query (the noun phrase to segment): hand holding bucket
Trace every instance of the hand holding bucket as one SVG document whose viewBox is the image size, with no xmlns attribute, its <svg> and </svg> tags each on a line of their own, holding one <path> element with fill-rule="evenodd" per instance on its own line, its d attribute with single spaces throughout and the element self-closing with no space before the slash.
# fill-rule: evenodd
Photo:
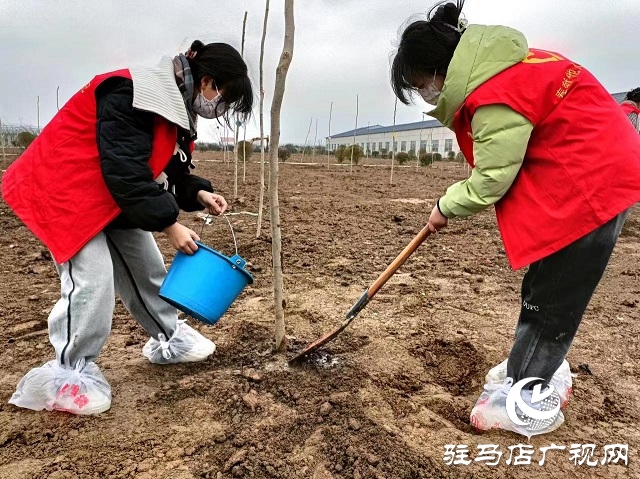
<svg viewBox="0 0 640 479">
<path fill-rule="evenodd" d="M 229 257 L 197 241 L 198 249 L 192 256 L 178 251 L 172 263 L 160 289 L 159 296 L 173 306 L 204 323 L 213 325 L 220 319 L 248 284 L 253 283 L 254 279 L 245 269 L 246 261 L 238 255 L 238 247 L 234 231 L 229 219 L 225 216 L 231 230 L 235 246 L 235 256 Z"/>
</svg>

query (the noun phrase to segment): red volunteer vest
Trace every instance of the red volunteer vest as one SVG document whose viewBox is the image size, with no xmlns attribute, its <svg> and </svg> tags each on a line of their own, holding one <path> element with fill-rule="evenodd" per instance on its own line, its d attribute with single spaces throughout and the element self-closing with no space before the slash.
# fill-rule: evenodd
<svg viewBox="0 0 640 479">
<path fill-rule="evenodd" d="M 111 77 L 131 78 L 129 71 L 125 69 L 97 76 L 70 99 L 23 154 L 9 166 L 2 179 L 2 197 L 31 231 L 48 247 L 57 263 L 66 262 L 121 212 L 103 180 L 96 138 L 96 106 L 95 89 L 105 80 Z M 158 115 L 156 121 L 149 165 L 155 178 L 165 169 L 173 154 L 177 138 L 177 127 Z"/>
<path fill-rule="evenodd" d="M 640 200 L 640 138 L 618 104 L 592 74 L 582 67 L 554 53 L 532 49 L 526 59 L 492 78 L 472 92 L 455 116 L 454 127 L 461 150 L 473 168 L 474 164 L 471 121 L 477 109 L 488 104 L 504 104 L 526 117 L 534 127 L 520 172 L 508 192 L 495 206 L 498 224 L 511 267 L 518 269 L 556 252 L 602 225 Z"/>
<path fill-rule="evenodd" d="M 628 103 L 622 103 L 621 107 L 626 116 L 632 113 L 634 113 L 640 115 L 640 109 L 639 109 L 633 105 Z"/>
<path fill-rule="evenodd" d="M 630 114 L 634 113 L 639 116 L 640 116 L 640 109 L 638 108 L 634 105 L 627 103 L 622 103 L 621 107 L 624 113 L 628 118 Z M 633 126 L 637 129 L 640 128 L 637 124 Z"/>
</svg>

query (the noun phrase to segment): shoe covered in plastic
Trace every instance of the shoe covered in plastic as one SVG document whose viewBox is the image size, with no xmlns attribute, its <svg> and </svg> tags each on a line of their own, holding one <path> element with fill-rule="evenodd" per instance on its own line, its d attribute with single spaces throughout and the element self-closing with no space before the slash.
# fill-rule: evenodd
<svg viewBox="0 0 640 479">
<path fill-rule="evenodd" d="M 481 430 L 501 429 L 510 431 L 529 437 L 552 432 L 563 424 L 564 418 L 561 408 L 562 401 L 556 389 L 549 394 L 548 388 L 540 392 L 535 390 L 523 389 L 515 393 L 515 397 L 508 401 L 508 397 L 513 385 L 511 378 L 506 378 L 502 384 L 485 385 L 485 389 L 471 412 L 470 421 L 475 428 Z M 511 402 L 511 414 L 509 414 L 509 402 Z"/>
<path fill-rule="evenodd" d="M 561 409 L 565 408 L 572 394 L 572 375 L 569 364 L 565 358 L 551 379 L 550 384 L 554 386 L 562 401 Z M 507 377 L 507 363 L 508 359 L 505 360 L 490 370 L 485 377 L 485 388 L 489 385 L 502 385 Z"/>
<path fill-rule="evenodd" d="M 215 344 L 188 325 L 183 320 L 179 320 L 176 329 L 171 338 L 168 341 L 164 335 L 160 334 L 158 340 L 151 338 L 145 345 L 142 351 L 144 356 L 148 358 L 151 363 L 158 364 L 169 364 L 201 361 L 205 359 L 215 352 Z"/>
<path fill-rule="evenodd" d="M 28 372 L 20 381 L 9 403 L 20 407 L 38 411 L 45 409 L 49 411 L 63 411 L 80 415 L 98 414 L 108 410 L 111 405 L 111 389 L 102 373 L 96 364 L 82 359 L 72 368 L 61 367 L 55 359 Z"/>
</svg>

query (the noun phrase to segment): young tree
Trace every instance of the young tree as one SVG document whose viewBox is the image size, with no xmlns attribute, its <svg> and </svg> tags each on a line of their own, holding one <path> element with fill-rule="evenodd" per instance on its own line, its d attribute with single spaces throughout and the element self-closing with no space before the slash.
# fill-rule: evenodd
<svg viewBox="0 0 640 479">
<path fill-rule="evenodd" d="M 401 152 L 396 155 L 396 159 L 397 159 L 399 165 L 403 165 L 407 163 L 410 159 L 410 157 L 408 153 L 404 152 Z"/>
<path fill-rule="evenodd" d="M 356 101 L 356 109 L 355 126 L 353 140 L 353 145 L 351 146 L 355 146 L 355 142 L 357 127 L 358 122 L 359 104 L 359 98 L 357 94 Z M 352 175 L 353 163 L 353 157 L 354 147 L 353 149 L 352 147 L 351 152 L 350 175 L 351 173 Z"/>
<path fill-rule="evenodd" d="M 263 139 L 264 137 L 264 92 L 263 69 L 264 51 L 269 9 L 269 0 L 266 0 L 261 47 L 259 68 L 260 86 L 260 97 L 259 104 L 260 126 L 261 160 L 259 189 L 260 187 L 258 215 L 256 238 L 260 238 L 261 233 L 265 184 L 264 180 L 265 172 L 265 151 Z"/>
<path fill-rule="evenodd" d="M 318 124 L 318 120 L 316 117 L 315 132 L 314 143 L 312 153 L 312 163 L 315 163 L 315 158 L 317 142 Z"/>
<path fill-rule="evenodd" d="M 269 194 L 270 198 L 270 208 L 272 240 L 273 281 L 275 308 L 276 313 L 275 322 L 275 330 L 276 350 L 282 352 L 286 347 L 286 339 L 284 317 L 282 258 L 282 248 L 278 189 L 278 160 L 277 155 L 280 137 L 280 114 L 285 90 L 287 73 L 293 57 L 295 27 L 294 18 L 294 0 L 285 0 L 285 32 L 283 49 L 276 72 L 276 78 L 275 89 L 271 109 L 271 134 L 272 138 L 269 158 L 270 162 Z"/>
<path fill-rule="evenodd" d="M 237 146 L 239 138 L 239 129 L 242 122 L 236 117 L 236 127 L 234 141 L 234 161 L 235 165 L 234 180 L 234 199 L 238 199 L 238 158 L 239 160 L 238 150 Z M 248 12 L 245 11 L 243 23 L 241 51 L 243 54 L 244 48 L 246 25 L 247 16 Z"/>
<path fill-rule="evenodd" d="M 342 164 L 345 160 L 346 158 L 347 146 L 343 144 L 337 147 L 335 151 L 335 155 L 337 159 L 338 163 Z"/>
<path fill-rule="evenodd" d="M 352 145 L 346 148 L 344 154 L 351 159 L 352 164 L 358 165 L 360 160 L 364 156 L 364 152 L 360 145 Z"/>
<path fill-rule="evenodd" d="M 17 145 L 22 148 L 25 149 L 34 141 L 37 135 L 34 133 L 27 131 L 21 131 L 17 136 Z"/>
<path fill-rule="evenodd" d="M 306 154 L 308 141 L 309 136 L 312 126 L 313 122 L 313 118 L 311 118 L 307 134 L 306 136 L 304 145 L 302 149 L 302 157 L 301 162 L 304 162 L 305 152 Z"/>
<path fill-rule="evenodd" d="M 4 135 L 3 131 L 2 122 L 0 119 L 0 144 L 2 145 L 2 149 L 3 159 L 6 160 L 5 143 Z"/>
<path fill-rule="evenodd" d="M 251 157 L 253 152 L 253 142 L 244 140 L 239 142 L 236 146 L 238 153 L 239 158 L 242 159 L 244 165 Z"/>
<path fill-rule="evenodd" d="M 330 166 L 330 160 L 331 140 L 331 129 L 332 111 L 333 103 L 332 101 L 330 107 L 329 124 L 329 128 L 328 135 L 329 133 L 328 139 L 327 158 L 327 167 L 329 170 Z"/>
<path fill-rule="evenodd" d="M 392 159 L 391 166 L 390 184 L 393 185 L 393 177 L 394 167 L 395 155 L 396 145 L 395 128 L 396 124 L 397 104 L 397 97 L 395 101 L 394 108 L 393 125 L 392 132 L 391 159 Z"/>
<path fill-rule="evenodd" d="M 291 157 L 291 153 L 289 149 L 283 147 L 279 147 L 278 150 L 278 159 L 283 162 L 285 162 Z"/>
</svg>

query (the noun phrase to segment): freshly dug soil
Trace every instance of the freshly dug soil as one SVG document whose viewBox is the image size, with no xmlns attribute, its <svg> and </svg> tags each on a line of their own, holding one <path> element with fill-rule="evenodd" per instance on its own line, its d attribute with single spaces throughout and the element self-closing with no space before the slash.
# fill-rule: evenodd
<svg viewBox="0 0 640 479">
<path fill-rule="evenodd" d="M 574 373 L 574 394 L 565 413 L 566 423 L 554 433 L 530 440 L 536 449 L 531 466 L 507 465 L 509 446 L 528 443 L 525 437 L 502 431 L 477 434 L 469 424 L 469 414 L 481 390 L 487 370 L 507 357 L 518 318 L 521 272 L 510 271 L 492 211 L 451 223 L 450 227 L 425 242 L 344 333 L 303 366 L 288 369 L 285 359 L 339 324 L 351 305 L 425 224 L 435 199 L 452 183 L 466 175 L 465 168 L 443 162 L 434 168 L 397 168 L 390 186 L 388 167 L 355 167 L 352 176 L 345 167 L 281 165 L 281 201 L 288 354 L 274 355 L 270 231 L 267 211 L 262 237 L 256 240 L 256 217 L 243 214 L 231 216 L 243 256 L 256 280 L 215 327 L 189 321 L 217 344 L 217 353 L 206 362 L 165 367 L 150 365 L 141 354 L 146 334 L 118 301 L 111 336 L 98 361 L 113 389 L 112 410 L 94 417 L 22 410 L 6 404 L 20 378 L 31 368 L 54 358 L 47 334 L 47 316 L 59 293 L 58 279 L 49 254 L 4 204 L 0 202 L 0 340 L 3 350 L 0 378 L 0 478 L 20 479 L 69 478 L 240 478 L 339 479 L 594 477 L 638 477 L 640 355 L 638 340 L 640 329 L 640 208 L 633 209 L 605 276 L 595 294 L 568 358 Z M 629 467 L 618 465 L 579 466 L 570 460 L 571 445 L 593 443 L 600 459 L 606 444 L 629 444 Z M 473 461 L 479 444 L 498 444 L 504 455 L 498 468 L 479 464 L 448 466 L 443 459 L 446 444 L 467 445 Z M 196 173 L 211 179 L 222 194 L 232 200 L 233 169 L 221 161 L 221 154 L 200 154 Z M 247 184 L 240 179 L 240 199 L 232 204 L 233 212 L 257 212 L 259 165 L 254 161 L 247 164 Z M 217 219 L 203 230 L 202 241 L 227 254 L 234 252 L 226 222 Z M 191 212 L 180 219 L 199 233 L 203 221 Z M 565 451 L 551 451 L 542 467 L 540 448 L 553 444 L 567 447 Z M 157 238 L 168 265 L 174 253 L 162 234 Z"/>
</svg>

